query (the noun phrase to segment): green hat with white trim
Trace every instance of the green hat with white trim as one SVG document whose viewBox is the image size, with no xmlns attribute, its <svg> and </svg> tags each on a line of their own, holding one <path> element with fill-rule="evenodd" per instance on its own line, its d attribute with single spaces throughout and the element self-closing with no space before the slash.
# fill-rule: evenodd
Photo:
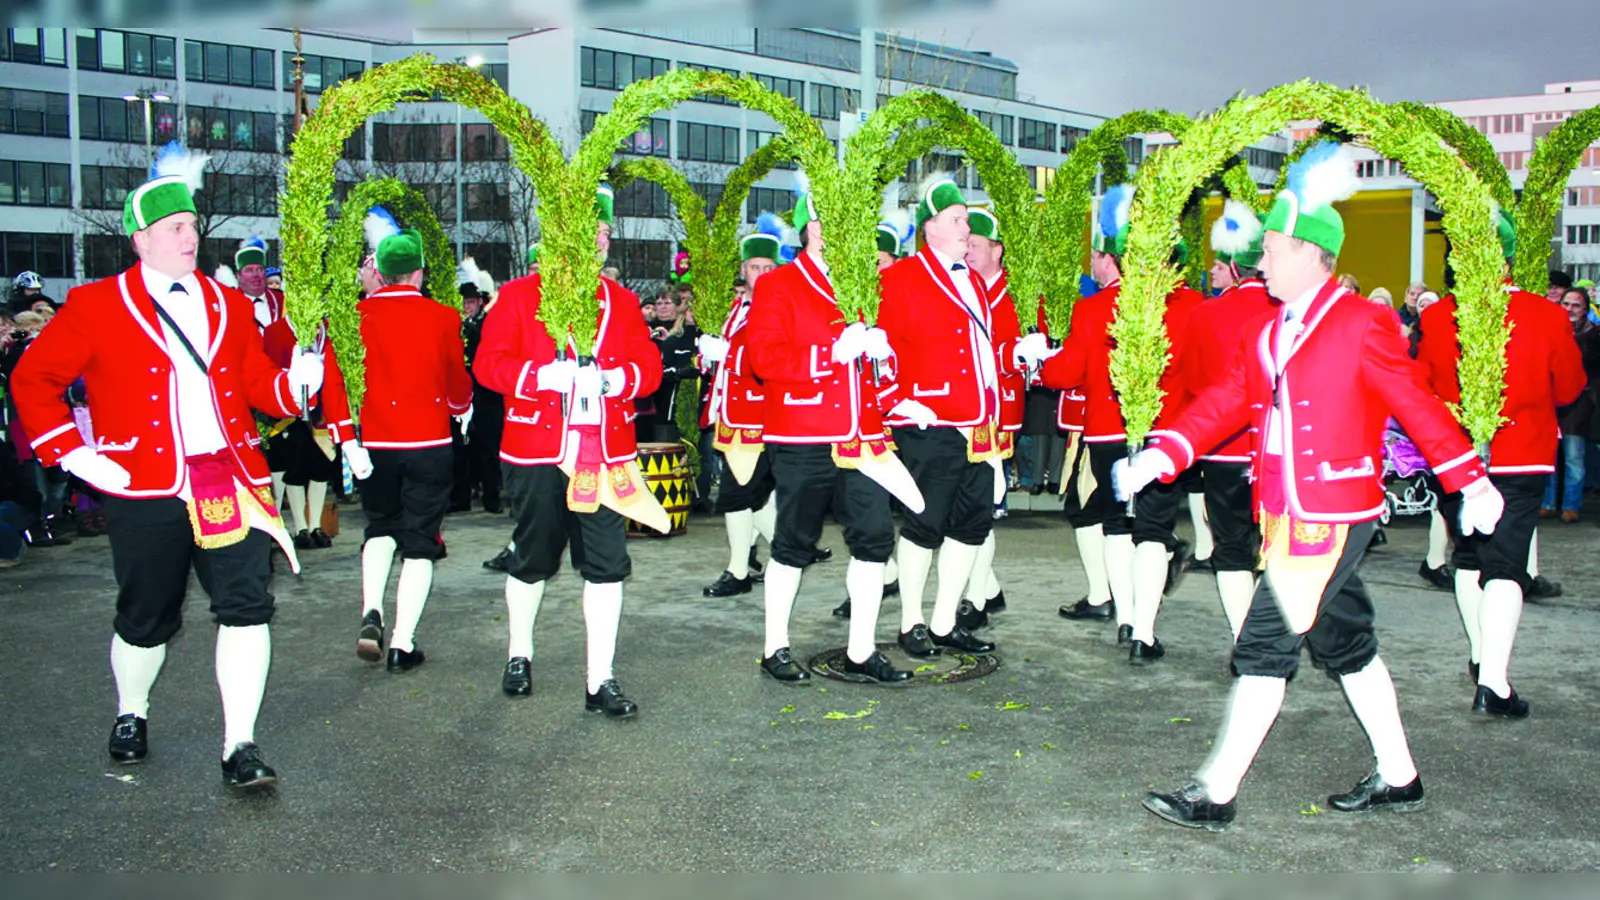
<svg viewBox="0 0 1600 900">
<path fill-rule="evenodd" d="M 991 210 L 984 208 L 974 208 L 969 210 L 969 221 L 972 234 L 986 238 L 997 243 L 1002 243 L 1000 225 L 997 218 Z"/>
<path fill-rule="evenodd" d="M 1258 268 L 1263 252 L 1264 229 L 1261 220 L 1250 206 L 1240 200 L 1229 198 L 1224 205 L 1223 213 L 1214 223 L 1211 234 L 1211 246 L 1216 259 L 1226 265 L 1237 265 L 1252 268 Z"/>
<path fill-rule="evenodd" d="M 266 262 L 267 246 L 264 240 L 257 236 L 251 236 L 241 242 L 235 254 L 235 269 L 241 270 L 246 266 L 254 264 L 265 267 Z"/>
<path fill-rule="evenodd" d="M 379 272 L 386 276 L 402 275 L 417 271 L 424 268 L 424 257 L 422 239 L 420 233 L 413 229 L 404 229 L 398 233 L 384 238 L 378 245 L 376 252 L 376 264 Z"/>
<path fill-rule="evenodd" d="M 143 230 L 161 219 L 182 212 L 197 213 L 192 193 L 201 188 L 203 181 L 202 173 L 210 157 L 205 154 L 192 154 L 176 142 L 171 142 L 162 149 L 152 168 L 152 178 L 126 196 L 122 223 L 128 235 Z"/>
<path fill-rule="evenodd" d="M 532 265 L 539 262 L 540 245 L 537 242 L 528 246 L 526 253 L 525 265 Z"/>
<path fill-rule="evenodd" d="M 1326 140 L 1312 148 L 1290 167 L 1285 190 L 1280 192 L 1264 225 L 1264 230 L 1277 232 L 1312 243 L 1337 256 L 1345 239 L 1344 223 L 1332 204 L 1352 196 L 1360 187 L 1352 152 L 1344 145 Z"/>
<path fill-rule="evenodd" d="M 1092 230 L 1091 247 L 1095 251 L 1120 257 L 1125 252 L 1135 188 L 1130 182 L 1108 186 L 1102 199 L 1100 209 Z"/>
<path fill-rule="evenodd" d="M 597 188 L 595 203 L 599 221 L 609 224 L 614 224 L 614 190 L 609 184 L 602 184 Z"/>
<path fill-rule="evenodd" d="M 1504 257 L 1509 260 L 1514 257 L 1516 249 L 1516 237 L 1515 226 L 1510 215 L 1496 204 L 1494 210 L 1496 233 L 1502 248 Z"/>
<path fill-rule="evenodd" d="M 919 199 L 916 209 L 916 225 L 920 227 L 943 210 L 951 206 L 965 205 L 966 201 L 961 190 L 949 176 L 937 176 L 924 182 L 919 194 Z"/>
</svg>

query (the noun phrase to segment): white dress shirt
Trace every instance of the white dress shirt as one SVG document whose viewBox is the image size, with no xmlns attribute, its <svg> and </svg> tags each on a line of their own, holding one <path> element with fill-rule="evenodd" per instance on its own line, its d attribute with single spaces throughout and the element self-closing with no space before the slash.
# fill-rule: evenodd
<svg viewBox="0 0 1600 900">
<path fill-rule="evenodd" d="M 978 364 L 983 383 L 988 388 L 996 388 L 998 383 L 995 363 L 996 355 L 993 349 L 991 337 L 984 328 L 979 325 L 987 320 L 987 306 L 983 298 L 979 297 L 969 275 L 970 270 L 963 261 L 951 259 L 936 249 L 929 247 L 934 257 L 945 269 L 954 285 L 961 300 L 967 307 L 974 320 L 972 330 L 978 345 Z"/>
<path fill-rule="evenodd" d="M 166 352 L 171 360 L 176 375 L 179 427 L 182 451 L 186 457 L 212 453 L 227 447 L 228 443 L 221 426 L 213 399 L 210 377 L 196 363 L 166 323 L 158 318 Z M 155 303 L 171 317 L 194 348 L 208 364 L 211 340 L 210 329 L 205 305 L 208 301 L 194 272 L 175 280 L 144 265 L 142 271 L 146 288 Z"/>
<path fill-rule="evenodd" d="M 1276 341 L 1273 351 L 1276 374 L 1281 376 L 1286 364 L 1289 351 L 1304 328 L 1306 316 L 1323 284 L 1318 284 L 1304 293 L 1294 301 L 1284 305 L 1279 314 L 1279 323 Z M 1275 404 L 1268 415 L 1265 450 L 1269 455 L 1282 456 L 1285 450 L 1281 425 L 1281 411 Z"/>
</svg>

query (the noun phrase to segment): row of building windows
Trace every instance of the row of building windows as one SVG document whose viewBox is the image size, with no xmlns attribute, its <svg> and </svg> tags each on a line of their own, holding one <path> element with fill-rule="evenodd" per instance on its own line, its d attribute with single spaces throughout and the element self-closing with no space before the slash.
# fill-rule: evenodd
<svg viewBox="0 0 1600 900">
<path fill-rule="evenodd" d="M 0 160 L 0 205 L 71 207 L 71 166 L 63 163 Z"/>
<path fill-rule="evenodd" d="M 66 66 L 66 31 L 61 28 L 0 28 L 0 61 L 57 66 Z"/>
<path fill-rule="evenodd" d="M 456 153 L 456 133 L 454 124 L 422 123 L 401 124 L 373 123 L 374 160 L 385 162 L 454 162 Z M 510 158 L 508 140 L 490 123 L 473 123 L 461 125 L 461 153 L 463 162 L 504 161 Z"/>
<path fill-rule="evenodd" d="M 651 118 L 646 124 L 622 142 L 617 152 L 634 155 L 670 157 L 670 120 L 663 118 Z M 597 120 L 603 113 L 591 110 L 582 110 L 580 116 L 581 133 L 585 137 L 591 133 Z"/>
<path fill-rule="evenodd" d="M 1590 186 L 1589 187 L 1569 188 L 1566 197 L 1567 205 L 1584 207 L 1593 206 L 1600 206 L 1600 187 Z"/>
<path fill-rule="evenodd" d="M 642 80 L 666 74 L 670 67 L 670 62 L 664 59 L 586 47 L 580 49 L 580 82 L 582 86 L 608 89 L 621 90 L 637 80 Z"/>
<path fill-rule="evenodd" d="M 76 54 L 75 65 L 80 70 L 101 71 L 175 79 L 177 75 L 176 38 L 104 29 L 80 28 L 75 31 Z"/>
<path fill-rule="evenodd" d="M 0 133 L 66 138 L 70 136 L 69 127 L 69 95 L 61 93 L 6 89 L 0 89 Z"/>
<path fill-rule="evenodd" d="M 0 259 L 4 260 L 7 272 L 33 271 L 47 278 L 72 277 L 73 255 L 73 237 L 67 234 L 37 234 L 29 232 L 0 232 Z"/>
<path fill-rule="evenodd" d="M 680 122 L 677 159 L 722 163 L 737 165 L 743 158 L 740 152 L 739 128 L 686 122 Z"/>
<path fill-rule="evenodd" d="M 1014 122 L 1014 117 L 998 113 L 979 110 L 971 110 L 972 114 L 987 128 L 997 136 L 1002 144 L 1010 146 L 1015 143 L 1013 134 Z"/>
<path fill-rule="evenodd" d="M 1470 126 L 1478 130 L 1485 135 L 1498 134 L 1521 133 L 1526 130 L 1526 119 L 1525 114 L 1502 114 L 1471 117 L 1465 117 L 1464 121 Z"/>
<path fill-rule="evenodd" d="M 1600 225 L 1568 225 L 1566 229 L 1566 243 L 1570 245 L 1581 245 L 1600 244 Z"/>
<path fill-rule="evenodd" d="M 268 89 L 274 88 L 274 52 L 266 49 L 193 40 L 184 40 L 185 66 L 184 75 L 186 81 Z"/>
<path fill-rule="evenodd" d="M 1502 166 L 1508 171 L 1518 171 L 1525 170 L 1530 151 L 1505 151 L 1497 154 Z"/>
<path fill-rule="evenodd" d="M 1373 178 L 1400 177 L 1405 175 L 1404 169 L 1398 161 L 1390 159 L 1375 159 L 1373 160 L 1359 160 L 1356 165 L 1356 173 L 1359 178 Z"/>
<path fill-rule="evenodd" d="M 662 281 L 670 270 L 673 252 L 671 242 L 667 240 L 631 239 L 619 237 L 611 242 L 607 262 L 619 269 L 623 281 L 636 284 L 647 281 Z"/>
</svg>

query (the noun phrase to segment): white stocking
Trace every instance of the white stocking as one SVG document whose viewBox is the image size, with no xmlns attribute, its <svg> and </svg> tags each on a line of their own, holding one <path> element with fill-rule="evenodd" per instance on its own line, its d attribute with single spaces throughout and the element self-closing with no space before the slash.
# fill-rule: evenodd
<svg viewBox="0 0 1600 900">
<path fill-rule="evenodd" d="M 1254 573 L 1246 571 L 1218 571 L 1216 575 L 1219 594 L 1223 609 L 1236 642 L 1252 603 L 1256 589 Z"/>
<path fill-rule="evenodd" d="M 505 596 L 508 612 L 507 618 L 509 633 L 508 659 L 520 657 L 532 660 L 534 629 L 546 582 L 527 583 L 508 575 L 505 586 Z"/>
<path fill-rule="evenodd" d="M 1209 560 L 1214 550 L 1214 542 L 1208 519 L 1204 493 L 1191 493 L 1187 495 L 1188 504 L 1195 533 L 1195 543 L 1192 557 L 1196 560 Z"/>
<path fill-rule="evenodd" d="M 1133 576 L 1135 561 L 1134 541 L 1131 535 L 1108 535 L 1104 537 L 1104 558 L 1109 591 L 1115 603 L 1116 617 L 1119 626 L 1133 624 L 1134 596 Z"/>
<path fill-rule="evenodd" d="M 382 612 L 384 597 L 397 544 L 393 537 L 384 536 L 370 539 L 365 542 L 362 552 L 362 585 L 363 615 L 369 611 Z"/>
<path fill-rule="evenodd" d="M 1508 673 L 1511 655 L 1522 612 L 1523 598 L 1521 589 L 1515 581 L 1496 579 L 1490 581 L 1484 588 L 1480 613 L 1482 654 L 1480 667 L 1479 684 L 1489 688 L 1502 698 L 1509 697 L 1511 690 Z"/>
<path fill-rule="evenodd" d="M 1425 560 L 1427 566 L 1431 569 L 1441 569 L 1446 563 L 1446 554 L 1448 543 L 1448 532 L 1443 517 L 1436 508 L 1431 514 L 1430 522 L 1427 554 Z"/>
<path fill-rule="evenodd" d="M 851 614 L 846 652 L 850 660 L 859 663 L 865 662 L 876 650 L 876 625 L 882 598 L 883 578 L 883 563 L 873 563 L 851 558 L 846 573 L 847 594 L 851 602 Z"/>
<path fill-rule="evenodd" d="M 1371 662 L 1361 671 L 1341 676 L 1340 681 L 1350 705 L 1367 734 L 1373 750 L 1378 774 L 1389 785 L 1398 787 L 1409 784 L 1418 776 L 1400 717 L 1397 698 L 1389 670 L 1378 655 Z"/>
<path fill-rule="evenodd" d="M 904 633 L 910 631 L 915 625 L 924 624 L 922 601 L 927 579 L 933 562 L 933 551 L 915 544 L 902 536 L 898 541 L 896 556 L 900 569 L 900 600 L 902 608 L 900 631 Z"/>
<path fill-rule="evenodd" d="M 753 512 L 753 521 L 756 534 L 768 541 L 769 547 L 775 533 L 776 507 L 775 499 L 769 498 L 768 502 Z"/>
<path fill-rule="evenodd" d="M 1134 551 L 1133 594 L 1133 640 L 1153 644 L 1155 640 L 1154 627 L 1162 602 L 1170 553 L 1162 542 L 1147 541 L 1136 544 Z"/>
<path fill-rule="evenodd" d="M 1480 584 L 1480 571 L 1457 569 L 1454 576 L 1455 595 L 1459 611 L 1469 644 L 1469 660 L 1475 663 L 1480 662 L 1482 642 L 1481 619 L 1481 611 L 1484 598 L 1484 591 Z"/>
<path fill-rule="evenodd" d="M 980 610 L 985 609 L 987 601 L 998 592 L 990 590 L 990 581 L 997 581 L 994 576 L 993 567 L 996 545 L 996 535 L 992 530 L 979 549 L 973 565 L 973 571 L 965 592 L 965 598 Z"/>
<path fill-rule="evenodd" d="M 1101 525 L 1094 525 L 1075 529 L 1074 534 L 1078 555 L 1085 571 L 1088 584 L 1087 599 L 1090 605 L 1100 606 L 1110 601 L 1112 595 L 1108 579 L 1105 546 L 1106 541 Z"/>
<path fill-rule="evenodd" d="M 623 584 L 619 582 L 598 584 L 585 581 L 582 602 L 587 641 L 587 689 L 590 694 L 597 692 L 604 682 L 613 678 L 613 663 L 622 607 Z"/>
<path fill-rule="evenodd" d="M 1198 778 L 1211 801 L 1225 803 L 1233 800 L 1244 777 L 1281 710 L 1288 682 L 1283 677 L 1253 676 L 1240 676 L 1233 685 L 1223 725 L 1212 754 L 1198 774 Z"/>
<path fill-rule="evenodd" d="M 110 659 L 118 693 L 118 716 L 131 714 L 148 719 L 149 694 L 166 658 L 166 644 L 153 647 L 139 647 L 128 643 L 114 633 L 111 644 Z"/>
<path fill-rule="evenodd" d="M 969 580 L 974 577 L 974 564 L 980 552 L 980 546 L 962 543 L 947 537 L 940 547 L 937 561 L 939 580 L 933 617 L 929 624 L 932 632 L 939 635 L 949 635 L 956 625 L 956 615 L 960 600 Z"/>
<path fill-rule="evenodd" d="M 320 530 L 324 508 L 326 504 L 327 482 L 312 481 L 306 488 L 308 524 L 308 528 Z"/>
<path fill-rule="evenodd" d="M 771 560 L 765 570 L 764 591 L 765 619 L 765 637 L 764 658 L 772 656 L 778 649 L 789 646 L 788 627 L 793 606 L 801 583 L 802 569 Z M 852 604 L 852 619 L 859 615 Z M 881 583 L 878 593 L 881 599 Z"/>
<path fill-rule="evenodd" d="M 726 570 L 737 579 L 744 579 L 749 576 L 748 561 L 750 552 L 755 536 L 755 524 L 753 511 L 741 510 L 724 514 L 730 555 Z"/>
<path fill-rule="evenodd" d="M 395 619 L 391 637 L 391 647 L 410 652 L 414 650 L 414 636 L 429 595 L 433 578 L 434 561 L 426 559 L 405 559 L 402 564 L 398 583 Z"/>
<path fill-rule="evenodd" d="M 271 645 L 269 626 L 265 623 L 251 626 L 218 626 L 215 650 L 215 670 L 223 708 L 225 733 L 222 758 L 226 759 L 238 743 L 254 742 L 253 731 L 264 693 L 270 667 Z"/>
<path fill-rule="evenodd" d="M 306 487 L 295 485 L 287 485 L 286 492 L 289 508 L 291 530 L 292 534 L 297 534 L 308 529 L 306 522 Z"/>
</svg>

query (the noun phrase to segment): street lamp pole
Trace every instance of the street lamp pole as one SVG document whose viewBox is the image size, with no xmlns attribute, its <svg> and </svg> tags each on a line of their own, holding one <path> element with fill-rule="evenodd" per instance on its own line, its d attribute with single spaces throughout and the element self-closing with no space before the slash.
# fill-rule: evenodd
<svg viewBox="0 0 1600 900">
<path fill-rule="evenodd" d="M 154 157 L 152 127 L 152 113 L 151 102 L 166 102 L 171 99 L 168 95 L 158 92 L 153 92 L 142 88 L 136 92 L 123 95 L 123 99 L 128 102 L 141 102 L 143 106 L 144 137 L 147 149 L 147 165 L 153 167 Z"/>
</svg>

